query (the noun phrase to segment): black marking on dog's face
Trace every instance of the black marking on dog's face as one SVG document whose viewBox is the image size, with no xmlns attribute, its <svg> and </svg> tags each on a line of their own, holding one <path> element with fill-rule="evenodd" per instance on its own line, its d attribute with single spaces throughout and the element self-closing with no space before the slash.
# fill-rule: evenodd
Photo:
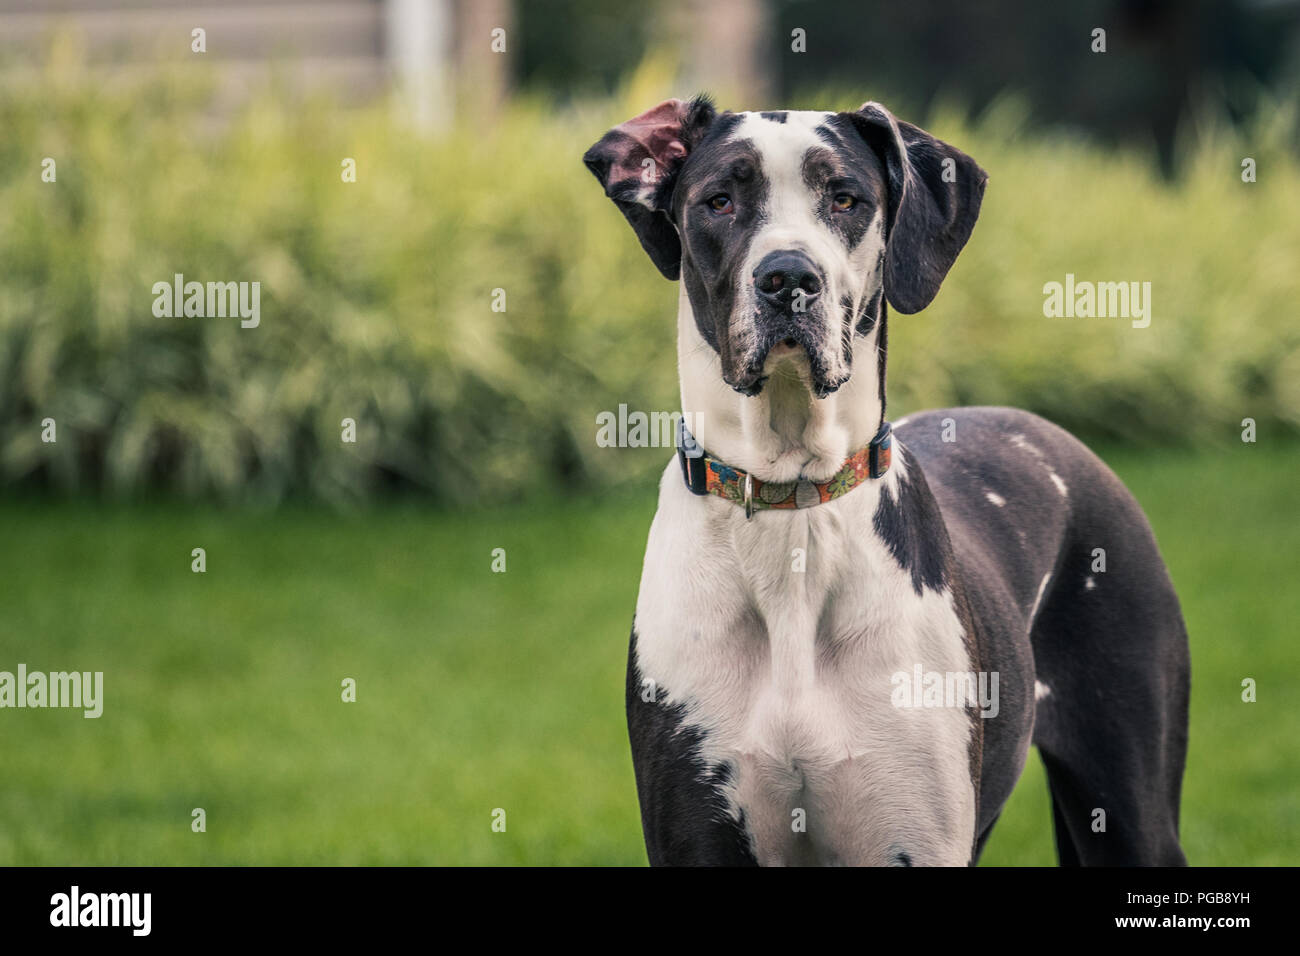
<svg viewBox="0 0 1300 956">
<path fill-rule="evenodd" d="M 747 251 L 747 238 L 756 226 L 765 202 L 767 184 L 761 172 L 758 154 L 743 143 L 731 144 L 727 140 L 742 118 L 736 114 L 725 114 L 716 121 L 688 161 L 673 190 L 672 217 L 682 238 L 682 275 L 701 336 L 723 358 L 724 370 L 733 354 L 728 320 L 735 307 L 736 287 L 734 277 Z M 709 203 L 720 194 L 730 197 L 735 211 L 728 214 L 716 212 Z"/>
<path fill-rule="evenodd" d="M 833 197 L 831 204 L 818 210 L 818 217 L 834 232 L 840 235 L 846 247 L 853 248 L 861 243 L 877 211 L 887 200 L 886 174 L 880 158 L 842 117 L 832 115 L 815 132 L 826 144 L 824 148 L 808 150 L 803 162 L 804 181 L 814 194 Z M 852 208 L 842 211 L 835 207 L 834 198 L 843 195 L 855 200 Z"/>
</svg>

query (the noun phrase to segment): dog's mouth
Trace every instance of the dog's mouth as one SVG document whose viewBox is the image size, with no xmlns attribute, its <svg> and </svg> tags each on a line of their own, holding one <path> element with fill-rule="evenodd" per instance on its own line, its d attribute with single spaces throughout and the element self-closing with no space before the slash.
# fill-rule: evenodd
<svg viewBox="0 0 1300 956">
<path fill-rule="evenodd" d="M 781 336 L 773 336 L 754 353 L 754 357 L 738 376 L 724 378 L 733 389 L 749 398 L 760 395 L 770 376 L 786 365 L 801 378 L 817 398 L 824 398 L 836 391 L 848 380 L 848 373 L 833 377 L 822 360 L 819 349 L 812 345 L 803 334 Z"/>
</svg>

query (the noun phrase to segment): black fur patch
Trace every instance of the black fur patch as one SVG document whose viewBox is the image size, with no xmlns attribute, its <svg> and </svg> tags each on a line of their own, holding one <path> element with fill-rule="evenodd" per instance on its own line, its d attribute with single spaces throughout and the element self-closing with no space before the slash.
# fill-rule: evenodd
<svg viewBox="0 0 1300 956">
<path fill-rule="evenodd" d="M 945 569 L 950 559 L 949 549 L 936 533 L 944 528 L 943 519 L 919 469 L 909 469 L 907 476 L 899 479 L 897 500 L 887 489 L 883 490 L 873 521 L 876 532 L 885 542 L 893 555 L 911 576 L 915 592 L 920 596 L 925 588 L 940 590 L 945 586 Z M 894 456 L 898 459 L 903 453 L 900 444 L 895 439 Z"/>
<path fill-rule="evenodd" d="M 848 249 L 855 249 L 863 240 L 877 212 L 889 200 L 885 170 L 880 159 L 850 124 L 839 117 L 831 117 L 815 131 L 826 147 L 810 149 L 803 159 L 802 177 L 809 189 L 823 200 L 817 210 L 818 218 L 840 237 Z M 857 203 L 847 211 L 835 210 L 833 198 L 841 192 L 853 196 Z"/>
<path fill-rule="evenodd" d="M 730 780 L 730 766 L 710 767 L 700 758 L 701 732 L 685 726 L 682 706 L 664 705 L 665 689 L 656 686 L 653 703 L 643 700 L 642 676 L 636 664 L 636 627 L 631 632 L 626 691 L 628 725 L 647 853 L 651 865 L 707 865 L 756 866 L 743 818 L 738 821 L 731 817 L 721 788 Z"/>
<path fill-rule="evenodd" d="M 884 417 L 887 408 L 886 397 L 887 338 L 887 303 L 882 288 L 878 293 L 878 323 L 880 328 L 877 345 L 878 381 L 878 387 L 882 418 Z"/>
<path fill-rule="evenodd" d="M 881 107 L 870 103 L 858 112 L 841 114 L 826 125 L 839 131 L 845 121 L 857 129 L 862 141 L 880 158 L 886 168 L 888 197 L 887 252 L 884 285 L 889 300 L 900 313 L 913 314 L 932 302 L 942 281 L 974 229 L 988 176 L 968 155 L 908 123 L 896 121 Z"/>
<path fill-rule="evenodd" d="M 859 304 L 857 312 L 853 314 L 851 320 L 854 326 L 856 335 L 862 336 L 870 333 L 881 317 L 881 300 L 882 292 L 878 289 L 874 294 L 863 299 Z M 841 307 L 846 314 L 851 312 L 853 306 L 851 297 L 846 294 L 841 301 Z"/>
<path fill-rule="evenodd" d="M 751 241 L 764 213 L 769 185 L 758 153 L 748 140 L 734 141 L 727 139 L 742 119 L 738 114 L 723 114 L 688 158 L 673 192 L 672 214 L 684 248 L 682 276 L 701 336 L 719 355 L 727 382 L 748 395 L 762 388 L 759 369 L 741 367 L 739 356 L 732 355 L 729 327 L 737 290 L 736 273 L 742 268 Z M 735 211 L 731 215 L 717 216 L 708 208 L 708 200 L 719 192 L 731 196 Z"/>
</svg>

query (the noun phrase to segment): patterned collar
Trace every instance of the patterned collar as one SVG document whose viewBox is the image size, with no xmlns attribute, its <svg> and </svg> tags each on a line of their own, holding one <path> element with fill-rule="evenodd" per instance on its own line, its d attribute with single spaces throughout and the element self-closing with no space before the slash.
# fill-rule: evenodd
<svg viewBox="0 0 1300 956">
<path fill-rule="evenodd" d="M 889 422 L 882 422 L 880 429 L 870 443 L 847 459 L 839 471 L 826 482 L 813 482 L 802 478 L 789 482 L 765 482 L 744 471 L 729 466 L 705 452 L 679 418 L 678 429 L 678 454 L 687 488 L 696 495 L 713 494 L 744 506 L 747 519 L 755 510 L 808 508 L 841 496 L 869 479 L 879 478 L 887 472 L 891 462 L 892 434 Z"/>
</svg>

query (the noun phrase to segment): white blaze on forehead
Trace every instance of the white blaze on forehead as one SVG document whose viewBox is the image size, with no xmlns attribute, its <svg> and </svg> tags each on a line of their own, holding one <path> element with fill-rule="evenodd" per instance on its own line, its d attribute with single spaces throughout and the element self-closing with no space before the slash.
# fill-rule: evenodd
<svg viewBox="0 0 1300 956">
<path fill-rule="evenodd" d="M 759 113 L 746 113 L 729 138 L 733 141 L 749 140 L 759 155 L 761 171 L 767 185 L 765 223 L 755 235 L 751 248 L 751 258 L 755 261 L 770 252 L 780 249 L 803 249 L 824 268 L 828 264 L 818 259 L 832 253 L 825 245 L 836 238 L 828 227 L 816 217 L 818 199 L 804 180 L 803 167 L 808 150 L 829 145 L 816 132 L 833 114 L 826 112 L 788 112 L 784 122 L 763 118 Z"/>
<path fill-rule="evenodd" d="M 750 241 L 746 259 L 738 271 L 735 310 L 741 334 L 752 328 L 755 297 L 752 276 L 760 261 L 772 251 L 797 250 L 807 255 L 821 272 L 823 287 L 820 299 L 824 305 L 827 324 L 818 350 L 829 377 L 847 376 L 848 370 L 842 351 L 844 336 L 843 323 L 853 318 L 866 294 L 878 287 L 883 233 L 883 213 L 879 209 L 856 248 L 848 248 L 843 238 L 821 216 L 829 207 L 829 198 L 814 191 L 805 180 L 804 163 L 810 149 L 834 149 L 833 144 L 820 136 L 817 130 L 836 114 L 822 111 L 785 111 L 783 121 L 764 118 L 760 113 L 743 113 L 728 142 L 749 142 L 756 153 L 765 188 L 760 221 Z M 852 314 L 844 316 L 841 304 L 846 298 L 853 304 Z"/>
</svg>

